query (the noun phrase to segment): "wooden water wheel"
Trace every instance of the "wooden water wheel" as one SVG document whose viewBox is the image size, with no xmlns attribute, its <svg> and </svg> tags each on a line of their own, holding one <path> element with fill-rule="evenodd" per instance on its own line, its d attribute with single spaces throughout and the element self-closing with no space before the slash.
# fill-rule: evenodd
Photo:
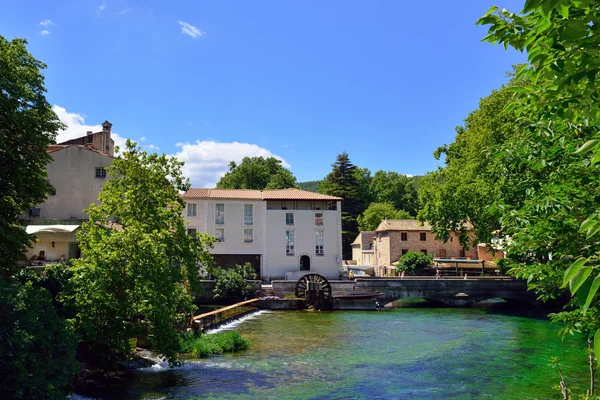
<svg viewBox="0 0 600 400">
<path fill-rule="evenodd" d="M 305 299 L 307 290 L 323 291 L 323 296 L 325 300 L 330 300 L 332 297 L 332 290 L 331 285 L 326 278 L 320 275 L 315 273 L 303 275 L 297 282 L 295 288 L 295 297 Z"/>
</svg>

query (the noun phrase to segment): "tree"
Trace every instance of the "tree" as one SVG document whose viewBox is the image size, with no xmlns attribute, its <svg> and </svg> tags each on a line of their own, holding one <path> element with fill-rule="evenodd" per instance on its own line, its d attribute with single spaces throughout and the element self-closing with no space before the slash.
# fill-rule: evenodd
<svg viewBox="0 0 600 400">
<path fill-rule="evenodd" d="M 78 234 L 82 255 L 74 264 L 74 298 L 77 309 L 76 326 L 98 364 L 106 368 L 114 367 L 115 363 L 128 357 L 130 350 L 129 339 L 147 331 L 152 349 L 172 364 L 176 363 L 178 346 L 176 328 L 183 327 L 194 309 L 190 291 L 198 286 L 200 265 L 209 265 L 212 260 L 207 250 L 213 240 L 206 234 L 187 235 L 182 213 L 185 204 L 178 194 L 189 189 L 189 183 L 181 176 L 182 163 L 165 155 L 149 154 L 140 150 L 135 143 L 128 140 L 125 152 L 113 161 L 108 173 L 114 177 L 105 184 L 99 196 L 100 205 L 91 205 L 87 212 L 91 220 L 83 224 Z"/>
<path fill-rule="evenodd" d="M 270 189 L 279 189 L 292 188 L 296 186 L 296 179 L 292 173 L 282 165 L 282 161 L 272 157 L 265 158 L 261 157 L 245 157 L 239 165 L 232 161 L 229 165 L 229 171 L 220 180 L 217 184 L 217 188 L 222 189 L 253 189 L 257 190 Z"/>
<path fill-rule="evenodd" d="M 416 251 L 408 251 L 406 254 L 402 255 L 398 261 L 397 267 L 397 271 L 406 271 L 406 275 L 421 275 L 430 268 L 433 263 L 433 257 L 424 253 Z"/>
<path fill-rule="evenodd" d="M 357 167 L 352 164 L 347 153 L 343 152 L 336 157 L 336 161 L 332 166 L 332 170 L 321 183 L 319 187 L 319 192 L 327 195 L 343 197 L 342 214 L 342 237 L 343 255 L 344 259 L 351 259 L 351 243 L 358 233 L 358 226 L 357 219 L 362 210 L 363 205 L 359 199 L 357 184 Z"/>
<path fill-rule="evenodd" d="M 358 217 L 359 231 L 374 231 L 383 219 L 413 219 L 413 217 L 407 212 L 403 210 L 397 210 L 391 203 L 371 203 L 364 213 Z"/>
<path fill-rule="evenodd" d="M 594 332 L 594 351 L 589 354 L 591 385 L 587 395 L 594 396 L 594 355 L 600 352 L 600 327 L 598 318 L 588 319 L 586 313 L 596 314 L 599 304 L 598 289 L 600 285 L 600 246 L 596 236 L 600 230 L 598 202 L 600 143 L 598 88 L 596 80 L 600 67 L 598 63 L 600 4 L 594 1 L 527 0 L 520 15 L 494 7 L 477 22 L 491 25 L 485 40 L 528 52 L 528 62 L 517 71 L 517 78 L 529 83 L 514 90 L 515 96 L 509 107 L 524 117 L 525 135 L 516 143 L 504 147 L 499 171 L 523 173 L 520 177 L 511 179 L 521 197 L 508 204 L 499 204 L 497 208 L 502 224 L 515 233 L 509 249 L 516 264 L 514 270 L 518 276 L 527 277 L 531 287 L 548 296 L 562 292 L 567 285 L 575 299 L 559 319 L 590 337 Z M 563 398 L 570 398 L 563 381 Z M 577 305 L 581 310 L 572 310 Z"/>
<path fill-rule="evenodd" d="M 300 189 L 312 192 L 317 193 L 320 181 L 316 180 L 318 181 L 314 181 L 298 182 L 298 184 L 297 184 Z"/>
<path fill-rule="evenodd" d="M 421 178 L 419 193 L 422 208 L 419 214 L 419 219 L 430 223 L 434 234 L 444 241 L 449 240 L 453 232 L 458 232 L 460 242 L 466 247 L 470 247 L 480 242 L 489 243 L 493 232 L 497 231 L 501 228 L 498 216 L 491 212 L 489 207 L 510 191 L 510 187 L 505 188 L 500 174 L 493 174 L 490 167 L 494 162 L 495 147 L 512 140 L 522 131 L 514 111 L 504 110 L 514 94 L 509 90 L 517 84 L 514 80 L 509 85 L 491 93 L 480 101 L 479 108 L 468 115 L 463 126 L 456 127 L 455 142 L 438 148 L 434 154 L 436 160 L 445 154 L 445 166 Z M 470 236 L 466 229 L 467 224 L 471 224 L 475 231 L 475 236 Z"/>
<path fill-rule="evenodd" d="M 371 190 L 375 202 L 382 203 L 388 203 L 393 204 L 395 208 L 405 210 L 415 217 L 418 209 L 418 196 L 412 178 L 392 171 L 385 171 L 381 170 L 376 172 L 372 179 Z"/>
<path fill-rule="evenodd" d="M 246 281 L 256 279 L 256 273 L 251 263 L 247 263 L 243 265 L 238 265 L 234 268 L 225 269 L 218 267 L 211 268 L 210 273 L 213 275 L 215 283 L 215 287 L 213 291 L 216 299 L 220 299 L 241 300 L 254 293 L 255 287 Z"/>
<path fill-rule="evenodd" d="M 0 111 L 0 179 L 2 191 L 0 198 L 0 276 L 9 277 L 17 271 L 17 262 L 25 256 L 26 246 L 31 246 L 33 237 L 27 234 L 17 218 L 45 199 L 52 189 L 46 178 L 46 165 L 53 159 L 46 151 L 47 147 L 54 142 L 57 133 L 63 126 L 45 98 L 44 78 L 40 71 L 47 66 L 29 54 L 26 48 L 27 40 L 21 39 L 7 40 L 0 35 Z"/>
<path fill-rule="evenodd" d="M 0 391 L 6 399 L 30 399 L 34 398 L 61 399 L 70 386 L 77 371 L 77 364 L 75 357 L 77 338 L 64 319 L 59 317 L 53 307 L 51 297 L 47 290 L 36 286 L 30 281 L 23 284 L 16 284 L 0 278 L 0 347 Z"/>
</svg>

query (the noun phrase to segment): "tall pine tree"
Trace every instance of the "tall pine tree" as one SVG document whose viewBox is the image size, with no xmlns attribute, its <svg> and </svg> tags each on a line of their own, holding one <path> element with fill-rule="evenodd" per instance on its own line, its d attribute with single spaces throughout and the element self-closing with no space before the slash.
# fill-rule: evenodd
<svg viewBox="0 0 600 400">
<path fill-rule="evenodd" d="M 342 237 L 343 259 L 352 259 L 352 254 L 351 243 L 358 233 L 358 228 L 357 217 L 363 210 L 363 206 L 358 191 L 357 172 L 357 167 L 352 164 L 347 153 L 343 152 L 336 157 L 336 161 L 332 166 L 332 170 L 319 185 L 319 191 L 320 193 L 343 198 L 342 211 Z"/>
</svg>

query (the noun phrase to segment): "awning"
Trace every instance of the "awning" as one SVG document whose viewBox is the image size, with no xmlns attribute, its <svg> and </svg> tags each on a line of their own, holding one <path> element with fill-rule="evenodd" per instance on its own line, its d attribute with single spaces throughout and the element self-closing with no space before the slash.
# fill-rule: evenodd
<svg viewBox="0 0 600 400">
<path fill-rule="evenodd" d="M 69 233 L 73 232 L 81 226 L 79 225 L 29 225 L 26 227 L 26 231 L 28 234 L 45 233 Z"/>
</svg>

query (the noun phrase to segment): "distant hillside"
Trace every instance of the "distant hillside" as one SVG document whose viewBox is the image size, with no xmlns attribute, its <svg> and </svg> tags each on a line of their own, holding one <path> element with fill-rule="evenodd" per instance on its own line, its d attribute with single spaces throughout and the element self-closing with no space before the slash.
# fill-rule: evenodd
<svg viewBox="0 0 600 400">
<path fill-rule="evenodd" d="M 318 188 L 318 185 L 320 181 L 308 181 L 306 182 L 299 182 L 297 183 L 300 188 L 300 189 L 316 193 Z"/>
</svg>

